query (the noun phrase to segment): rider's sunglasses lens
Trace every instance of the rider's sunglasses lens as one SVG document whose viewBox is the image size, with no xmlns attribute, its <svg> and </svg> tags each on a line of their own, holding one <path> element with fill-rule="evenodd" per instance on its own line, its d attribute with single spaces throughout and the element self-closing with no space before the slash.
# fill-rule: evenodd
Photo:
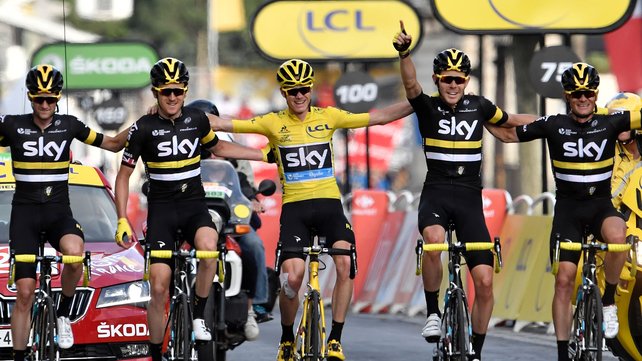
<svg viewBox="0 0 642 361">
<path fill-rule="evenodd" d="M 35 97 L 31 99 L 37 104 L 42 104 L 45 102 L 50 105 L 56 103 L 58 100 L 58 98 L 54 97 Z"/>
<path fill-rule="evenodd" d="M 585 90 L 583 91 L 575 91 L 571 93 L 571 97 L 575 99 L 579 99 L 583 96 L 584 96 L 588 99 L 596 96 L 596 92 L 595 91 Z"/>
<path fill-rule="evenodd" d="M 172 94 L 174 94 L 176 96 L 181 96 L 185 93 L 187 89 L 185 88 L 161 88 L 160 90 L 159 88 L 159 93 L 164 96 L 169 96 Z"/>
<path fill-rule="evenodd" d="M 300 92 L 303 96 L 304 95 L 308 94 L 311 90 L 311 88 L 309 87 L 300 87 L 302 88 L 298 88 L 290 89 L 285 91 L 287 95 L 296 97 Z"/>
<path fill-rule="evenodd" d="M 437 75 L 437 76 L 440 80 L 442 83 L 449 84 L 453 82 L 453 81 L 458 85 L 464 84 L 466 82 L 467 78 L 468 77 L 462 76 L 447 76 Z"/>
</svg>

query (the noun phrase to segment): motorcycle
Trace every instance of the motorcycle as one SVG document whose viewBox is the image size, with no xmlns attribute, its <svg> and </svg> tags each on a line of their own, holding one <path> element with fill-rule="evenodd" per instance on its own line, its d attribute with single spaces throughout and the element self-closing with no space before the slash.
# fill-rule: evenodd
<svg viewBox="0 0 642 361">
<path fill-rule="evenodd" d="M 228 161 L 213 159 L 203 159 L 201 163 L 201 176 L 206 196 L 206 203 L 213 221 L 219 231 L 219 241 L 218 250 L 224 253 L 225 265 L 225 276 L 222 280 L 216 277 L 209 296 L 205 316 L 205 321 L 212 331 L 213 340 L 198 349 L 199 360 L 209 360 L 224 361 L 226 357 L 226 352 L 237 347 L 245 341 L 244 327 L 248 314 L 248 299 L 246 294 L 241 288 L 241 282 L 243 269 L 240 254 L 240 248 L 234 237 L 250 232 L 251 202 L 242 193 L 237 172 Z M 263 180 L 259 185 L 256 193 L 269 196 L 275 192 L 276 186 L 272 180 Z"/>
</svg>

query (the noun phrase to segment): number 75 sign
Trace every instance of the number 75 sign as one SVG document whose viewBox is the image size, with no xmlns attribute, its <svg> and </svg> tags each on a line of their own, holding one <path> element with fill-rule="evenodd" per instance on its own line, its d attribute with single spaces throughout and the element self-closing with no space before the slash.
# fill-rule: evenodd
<svg viewBox="0 0 642 361">
<path fill-rule="evenodd" d="M 561 74 L 574 63 L 580 61 L 578 56 L 568 47 L 564 46 L 553 46 L 544 48 L 535 53 L 530 63 L 529 70 L 530 79 L 536 91 L 542 96 L 552 98 L 563 98 L 563 89 L 561 83 Z"/>
</svg>

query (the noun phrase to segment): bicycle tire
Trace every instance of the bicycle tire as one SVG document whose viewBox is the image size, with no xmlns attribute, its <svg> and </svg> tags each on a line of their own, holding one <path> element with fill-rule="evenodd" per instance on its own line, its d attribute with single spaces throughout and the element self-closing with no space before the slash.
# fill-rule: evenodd
<svg viewBox="0 0 642 361">
<path fill-rule="evenodd" d="M 176 301 L 171 323 L 172 337 L 171 350 L 168 350 L 175 360 L 189 361 L 192 359 L 191 332 L 189 321 L 189 306 L 187 298 L 185 295 L 181 295 Z"/>
<path fill-rule="evenodd" d="M 303 360 L 310 361 L 317 361 L 321 360 L 320 347 L 321 342 L 320 339 L 320 294 L 314 289 L 310 294 L 308 299 L 306 325 L 305 326 L 306 330 L 304 340 L 304 351 Z"/>
<path fill-rule="evenodd" d="M 458 289 L 454 292 L 451 306 L 452 314 L 451 325 L 453 329 L 452 334 L 452 355 L 451 360 L 464 361 L 468 361 L 468 326 L 469 322 L 468 317 L 468 312 L 463 293 L 463 290 Z"/>
<path fill-rule="evenodd" d="M 598 287 L 593 284 L 590 287 L 586 295 L 586 300 L 584 304 L 585 308 L 585 330 L 584 334 L 585 344 L 585 348 L 582 359 L 588 361 L 602 361 L 602 350 L 604 334 L 603 333 L 603 319 L 601 295 Z"/>
<path fill-rule="evenodd" d="M 35 303 L 34 316 L 32 320 L 32 347 L 32 359 L 35 361 L 57 361 L 56 336 L 56 323 L 52 298 L 46 297 L 45 299 Z"/>
</svg>

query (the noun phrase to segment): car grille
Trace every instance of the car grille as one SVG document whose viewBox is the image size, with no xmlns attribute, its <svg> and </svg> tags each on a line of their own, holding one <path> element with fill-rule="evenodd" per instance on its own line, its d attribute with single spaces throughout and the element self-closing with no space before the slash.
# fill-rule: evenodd
<svg viewBox="0 0 642 361">
<path fill-rule="evenodd" d="M 69 319 L 73 322 L 84 316 L 87 311 L 91 301 L 94 290 L 90 288 L 84 288 L 78 287 L 73 299 Z M 11 312 L 15 303 L 15 297 L 7 297 L 0 295 L 0 325 L 10 325 Z M 54 289 L 53 294 L 54 304 L 58 304 L 60 297 L 61 289 Z"/>
</svg>

